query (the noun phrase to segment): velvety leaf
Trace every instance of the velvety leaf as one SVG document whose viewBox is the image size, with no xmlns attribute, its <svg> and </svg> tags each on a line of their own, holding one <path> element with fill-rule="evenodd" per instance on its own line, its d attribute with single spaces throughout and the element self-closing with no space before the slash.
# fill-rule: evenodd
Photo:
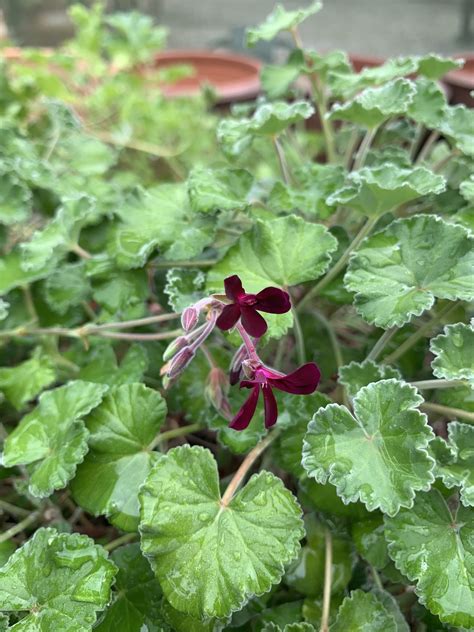
<svg viewBox="0 0 474 632">
<path fill-rule="evenodd" d="M 368 88 L 352 99 L 342 104 L 335 104 L 330 112 L 330 118 L 334 120 L 345 120 L 370 129 L 376 128 L 382 123 L 392 117 L 406 113 L 414 97 L 416 91 L 412 81 L 404 79 L 398 79 L 376 88 Z"/>
<path fill-rule="evenodd" d="M 117 386 L 141 381 L 144 373 L 148 367 L 148 356 L 146 351 L 142 345 L 138 344 L 132 344 L 122 358 L 119 366 L 115 353 L 111 345 L 107 343 L 102 343 L 92 349 L 86 357 L 86 360 L 80 370 L 78 376 L 81 380 L 106 384 L 110 386 Z"/>
<path fill-rule="evenodd" d="M 464 199 L 468 202 L 474 203 L 474 175 L 471 175 L 470 178 L 464 181 L 460 185 L 459 190 Z"/>
<path fill-rule="evenodd" d="M 434 354 L 435 358 L 432 362 L 433 373 L 436 377 L 451 380 L 468 380 L 474 387 L 474 326 L 461 323 L 451 324 L 446 326 L 443 333 L 430 340 L 430 351 Z"/>
<path fill-rule="evenodd" d="M 149 559 L 166 597 L 175 608 L 196 617 L 224 617 L 243 606 L 250 596 L 263 594 L 279 581 L 287 564 L 296 557 L 303 532 L 300 509 L 293 496 L 273 474 L 262 472 L 252 477 L 242 490 L 225 506 L 221 504 L 217 466 L 210 452 L 200 447 L 183 446 L 171 450 L 156 463 L 140 492 L 142 550 Z"/>
<path fill-rule="evenodd" d="M 414 388 L 394 379 L 378 381 L 362 388 L 354 399 L 354 417 L 345 406 L 330 404 L 316 413 L 309 425 L 303 448 L 303 465 L 310 476 L 320 483 L 329 482 L 336 486 L 338 494 L 346 503 L 361 499 L 370 511 L 379 508 L 389 515 L 395 515 L 401 507 L 412 507 L 416 490 L 427 490 L 434 479 L 432 472 L 434 464 L 426 449 L 434 435 L 427 423 L 426 416 L 415 408 L 423 401 Z"/>
<path fill-rule="evenodd" d="M 9 303 L 0 298 L 0 320 L 3 320 L 7 317 L 9 308 Z"/>
<path fill-rule="evenodd" d="M 375 595 L 370 593 L 365 593 L 361 590 L 356 590 L 351 592 L 350 596 L 345 598 L 340 608 L 335 622 L 331 627 L 331 632 L 365 632 L 369 630 L 372 632 L 398 632 L 397 624 L 393 615 Z"/>
<path fill-rule="evenodd" d="M 97 384 L 76 380 L 66 385 L 44 393 L 40 396 L 38 406 L 21 420 L 19 424 L 7 437 L 4 444 L 3 463 L 8 467 L 20 464 L 31 464 L 29 468 L 30 475 L 29 486 L 30 493 L 38 497 L 48 497 L 54 490 L 63 488 L 74 475 L 78 463 L 82 461 L 88 449 L 87 444 L 88 433 L 81 419 L 99 404 L 107 387 Z"/>
<path fill-rule="evenodd" d="M 31 213 L 32 207 L 32 195 L 30 189 L 13 174 L 4 172 L 0 168 L 0 224 L 10 225 L 27 220 Z"/>
<path fill-rule="evenodd" d="M 313 625 L 309 623 L 304 622 L 302 623 L 296 623 L 288 624 L 283 627 L 273 623 L 266 623 L 262 629 L 262 632 L 317 632 Z"/>
<path fill-rule="evenodd" d="M 339 369 L 339 382 L 345 386 L 350 397 L 354 397 L 361 388 L 371 383 L 390 378 L 401 379 L 402 377 L 398 369 L 385 365 L 381 365 L 377 364 L 371 360 L 365 360 L 361 363 L 353 361 L 349 364 L 344 366 Z"/>
<path fill-rule="evenodd" d="M 92 281 L 93 288 L 92 297 L 101 307 L 104 312 L 112 318 L 105 318 L 105 320 L 115 319 L 120 320 L 127 320 L 126 314 L 130 314 L 130 318 L 139 317 L 144 313 L 132 314 L 129 310 L 134 309 L 139 309 L 143 306 L 149 291 L 146 272 L 143 268 L 139 270 L 115 270 L 109 274 L 102 275 Z"/>
<path fill-rule="evenodd" d="M 364 504 L 358 501 L 353 503 L 345 504 L 338 495 L 335 486 L 329 483 L 323 484 L 318 483 L 313 479 L 306 476 L 298 480 L 298 498 L 303 507 L 321 512 L 331 516 L 335 516 L 343 518 L 350 521 L 363 520 L 368 519 L 370 515 Z"/>
<path fill-rule="evenodd" d="M 389 542 L 389 552 L 398 569 L 417 583 L 416 591 L 422 603 L 443 621 L 455 626 L 469 628 L 474 625 L 474 595 L 472 589 L 474 579 L 472 561 L 474 554 L 473 535 L 474 513 L 471 508 L 460 507 L 454 516 L 441 495 L 436 489 L 426 493 L 417 495 L 414 506 L 410 510 L 402 509 L 396 517 L 386 518 L 385 536 Z"/>
<path fill-rule="evenodd" d="M 172 626 L 172 630 L 176 632 L 222 632 L 226 627 L 226 623 L 230 619 L 220 619 L 220 620 L 213 618 L 197 619 L 183 612 L 181 612 L 172 607 L 166 600 L 163 600 L 162 612 L 167 623 Z"/>
<path fill-rule="evenodd" d="M 249 205 L 248 196 L 254 180 L 252 174 L 243 169 L 213 169 L 195 168 L 190 173 L 187 181 L 188 191 L 192 209 L 197 212 L 214 212 L 219 210 L 226 211 L 243 210 Z"/>
<path fill-rule="evenodd" d="M 46 266 L 52 262 L 57 264 L 69 251 L 73 251 L 77 245 L 81 229 L 86 225 L 97 220 L 97 211 L 94 201 L 88 196 L 77 196 L 63 199 L 63 204 L 58 210 L 54 218 L 41 230 L 35 232 L 30 241 L 21 244 L 22 259 L 21 264 L 22 269 L 38 273 Z"/>
<path fill-rule="evenodd" d="M 418 73 L 429 79 L 438 80 L 451 70 L 461 67 L 463 65 L 462 60 L 445 57 L 433 53 L 418 58 Z"/>
<path fill-rule="evenodd" d="M 345 206 L 352 207 L 366 216 L 378 216 L 396 208 L 405 203 L 429 194 L 438 194 L 444 191 L 446 187 L 445 179 L 422 167 L 416 167 L 412 169 L 406 169 L 398 167 L 394 164 L 387 164 L 376 167 L 365 167 L 348 175 L 345 185 L 327 198 L 328 205 Z"/>
<path fill-rule="evenodd" d="M 133 531 L 137 529 L 139 512 L 138 491 L 160 454 L 148 448 L 166 419 L 166 404 L 159 393 L 140 384 L 124 384 L 112 389 L 105 397 L 101 404 L 87 419 L 87 427 L 90 433 L 89 442 L 89 452 L 80 466 L 71 485 L 71 490 L 76 501 L 82 508 L 95 515 L 105 514 L 114 525 L 125 531 Z"/>
<path fill-rule="evenodd" d="M 451 106 L 446 108 L 445 116 L 442 122 L 437 128 L 451 140 L 455 148 L 468 156 L 474 156 L 474 109 L 461 105 Z"/>
<path fill-rule="evenodd" d="M 59 534 L 53 529 L 40 528 L 32 538 L 12 555 L 6 565 L 0 568 L 0 610 L 22 613 L 27 613 L 13 629 L 35 632 L 86 632 L 92 630 L 96 620 L 97 612 L 105 608 L 110 598 L 110 587 L 116 572 L 115 565 L 107 559 L 107 554 L 102 547 L 95 545 L 91 539 L 83 535 L 75 534 Z"/>
<path fill-rule="evenodd" d="M 195 218 L 190 221 L 193 213 L 189 203 L 186 185 L 181 184 L 160 184 L 147 191 L 142 191 L 137 197 L 127 200 L 117 211 L 120 220 L 111 232 L 108 248 L 109 253 L 121 268 L 134 268 L 143 266 L 150 254 L 157 248 L 168 259 L 184 259 L 191 258 L 201 253 L 202 249 L 211 241 L 213 232 L 211 218 Z"/>
<path fill-rule="evenodd" d="M 474 426 L 452 420 L 448 425 L 448 443 L 441 437 L 437 437 L 430 447 L 432 454 L 436 461 L 435 475 L 441 478 L 447 488 L 459 487 L 460 500 L 466 506 L 474 506 Z"/>
<path fill-rule="evenodd" d="M 446 96 L 439 86 L 437 82 L 427 79 L 420 78 L 415 81 L 416 92 L 410 105 L 408 111 L 409 116 L 418 123 L 424 125 L 429 128 L 435 128 L 441 124 L 445 115 L 446 101 Z"/>
<path fill-rule="evenodd" d="M 10 540 L 0 543 L 0 567 L 4 565 L 12 554 L 16 549 L 15 543 Z"/>
<path fill-rule="evenodd" d="M 139 543 L 134 543 L 121 547 L 112 553 L 111 558 L 118 569 L 112 601 L 100 622 L 94 629 L 98 632 L 165 632 L 164 624 L 161 613 L 161 603 L 162 591 L 148 563 L 141 553 Z"/>
<path fill-rule="evenodd" d="M 353 95 L 365 88 L 373 86 L 380 86 L 390 81 L 404 77 L 411 74 L 417 70 L 417 63 L 415 57 L 399 57 L 397 58 L 390 58 L 384 63 L 380 65 L 372 67 L 365 67 L 358 73 L 350 72 L 350 68 L 348 69 L 337 70 L 330 75 L 330 80 L 331 88 L 334 94 L 341 95 L 348 97 Z"/>
<path fill-rule="evenodd" d="M 49 307 L 54 311 L 60 314 L 64 315 L 70 307 L 79 305 L 88 298 L 90 290 L 90 285 L 89 281 L 86 277 L 83 262 L 72 264 L 65 264 L 58 268 L 46 279 L 44 291 L 44 297 Z"/>
<path fill-rule="evenodd" d="M 365 320 L 380 327 L 402 326 L 413 317 L 432 307 L 436 298 L 472 300 L 474 296 L 474 286 L 472 282 L 472 267 L 474 263 L 474 238 L 461 226 L 446 223 L 438 217 L 420 214 L 412 218 L 395 221 L 382 231 L 366 239 L 352 258 L 344 280 L 347 289 L 356 293 L 355 305 Z"/>
<path fill-rule="evenodd" d="M 265 65 L 261 71 L 260 76 L 263 89 L 269 99 L 277 99 L 285 96 L 291 85 L 299 76 L 303 70 L 304 64 L 303 57 L 301 51 L 297 50 L 292 52 L 285 64 L 271 65 Z"/>
<path fill-rule="evenodd" d="M 188 269 L 170 268 L 166 274 L 166 284 L 164 288 L 164 292 L 168 298 L 168 302 L 172 310 L 176 312 L 182 312 L 185 308 L 194 303 L 203 297 L 203 292 L 206 276 L 200 269 Z"/>
<path fill-rule="evenodd" d="M 298 25 L 310 16 L 318 12 L 322 7 L 321 2 L 316 1 L 304 9 L 299 9 L 292 11 L 288 11 L 280 4 L 275 7 L 262 24 L 254 28 L 247 29 L 247 46 L 252 47 L 258 42 L 262 40 L 267 41 L 274 39 L 279 32 L 286 30 L 290 30 Z"/>
<path fill-rule="evenodd" d="M 390 561 L 388 554 L 387 545 L 384 535 L 384 524 L 382 516 L 379 516 L 355 523 L 352 527 L 352 534 L 355 546 L 359 554 L 378 570 L 383 569 Z"/>
<path fill-rule="evenodd" d="M 222 119 L 217 128 L 217 137 L 225 153 L 231 157 L 235 157 L 250 146 L 255 136 L 262 136 L 275 137 L 292 125 L 310 117 L 314 112 L 313 106 L 305 101 L 296 101 L 289 104 L 283 101 L 277 101 L 270 103 L 264 103 L 257 108 L 251 118 L 231 119 Z"/>
<path fill-rule="evenodd" d="M 30 359 L 11 367 L 0 367 L 0 392 L 3 392 L 6 398 L 17 410 L 21 410 L 25 404 L 33 399 L 45 388 L 52 384 L 56 378 L 56 373 L 54 365 L 46 354 L 38 347 L 33 353 Z"/>
<path fill-rule="evenodd" d="M 0 293 L 3 294 L 15 288 L 25 286 L 32 282 L 46 277 L 52 270 L 54 266 L 54 262 L 48 261 L 40 270 L 30 270 L 26 271 L 22 268 L 23 256 L 18 249 L 14 249 L 7 255 L 0 258 Z"/>
</svg>

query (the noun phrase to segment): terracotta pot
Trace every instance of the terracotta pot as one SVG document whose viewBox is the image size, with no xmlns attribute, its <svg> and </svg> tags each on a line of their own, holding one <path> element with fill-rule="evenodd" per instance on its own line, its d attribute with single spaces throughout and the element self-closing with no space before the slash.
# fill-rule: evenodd
<svg viewBox="0 0 474 632">
<path fill-rule="evenodd" d="M 364 68 L 369 68 L 376 67 L 382 65 L 385 61 L 385 59 L 381 57 L 364 55 L 353 54 L 349 54 L 349 58 L 352 65 L 354 69 L 357 73 L 361 72 Z"/>
<path fill-rule="evenodd" d="M 189 65 L 195 70 L 193 75 L 168 84 L 163 85 L 164 94 L 171 97 L 184 96 L 193 96 L 199 93 L 202 87 L 206 85 L 212 86 L 216 93 L 218 103 L 223 104 L 254 99 L 259 95 L 261 88 L 259 75 L 261 66 L 260 62 L 250 57 L 228 53 L 194 50 L 177 50 L 160 53 L 155 57 L 155 68 L 163 69 L 178 65 Z"/>
<path fill-rule="evenodd" d="M 470 94 L 474 89 L 474 53 L 468 53 L 455 56 L 459 58 L 465 59 L 464 67 L 448 72 L 442 81 L 447 85 L 451 92 L 451 102 L 454 104 L 464 104 L 470 107 L 474 107 L 474 99 Z"/>
</svg>

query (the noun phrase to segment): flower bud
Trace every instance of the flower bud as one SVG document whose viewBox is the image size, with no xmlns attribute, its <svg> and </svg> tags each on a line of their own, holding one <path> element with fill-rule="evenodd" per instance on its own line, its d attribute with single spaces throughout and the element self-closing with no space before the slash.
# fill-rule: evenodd
<svg viewBox="0 0 474 632">
<path fill-rule="evenodd" d="M 188 342 L 187 338 L 183 336 L 179 336 L 179 337 L 172 341 L 168 346 L 163 354 L 163 361 L 167 361 L 173 357 L 176 353 L 182 349 L 187 346 Z"/>
<path fill-rule="evenodd" d="M 185 346 L 173 357 L 169 364 L 168 372 L 167 373 L 167 377 L 171 379 L 179 375 L 188 365 L 194 357 L 195 353 L 189 346 Z"/>
<path fill-rule="evenodd" d="M 207 383 L 205 389 L 205 395 L 209 402 L 213 405 L 216 410 L 226 417 L 230 414 L 230 406 L 227 397 L 227 393 L 229 384 L 226 374 L 219 367 L 213 367 L 208 376 Z"/>
<path fill-rule="evenodd" d="M 199 312 L 194 306 L 190 306 L 185 308 L 181 316 L 181 323 L 184 331 L 188 332 L 194 329 L 199 319 Z"/>
</svg>

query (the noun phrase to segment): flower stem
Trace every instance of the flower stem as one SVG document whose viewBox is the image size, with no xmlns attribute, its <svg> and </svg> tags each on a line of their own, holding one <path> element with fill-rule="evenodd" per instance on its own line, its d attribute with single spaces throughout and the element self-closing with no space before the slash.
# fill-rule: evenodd
<svg viewBox="0 0 474 632">
<path fill-rule="evenodd" d="M 296 345 L 298 360 L 300 364 L 304 364 L 306 361 L 305 343 L 302 329 L 298 314 L 295 308 L 292 306 L 291 310 L 293 315 L 294 323 L 294 329 Z"/>
<path fill-rule="evenodd" d="M 72 244 L 70 248 L 72 252 L 73 252 L 81 258 L 86 260 L 92 258 L 92 255 L 78 244 L 76 243 Z"/>
<path fill-rule="evenodd" d="M 346 265 L 352 252 L 356 250 L 365 237 L 369 234 L 376 224 L 378 220 L 377 216 L 367 219 L 367 220 L 357 234 L 351 243 L 343 254 L 333 267 L 329 271 L 301 300 L 297 306 L 298 310 L 302 309 L 311 299 L 318 295 L 320 291 L 326 287 L 332 280 L 336 278 Z"/>
<path fill-rule="evenodd" d="M 336 362 L 337 369 L 339 369 L 344 365 L 344 361 L 341 348 L 338 340 L 334 330 L 330 322 L 322 313 L 317 310 L 313 310 L 312 314 L 313 313 L 316 318 L 326 329 L 328 333 L 331 344 L 333 349 L 334 355 Z"/>
<path fill-rule="evenodd" d="M 27 310 L 30 317 L 34 323 L 38 323 L 38 315 L 34 303 L 30 287 L 28 284 L 22 287 L 25 304 Z"/>
<path fill-rule="evenodd" d="M 158 261 L 152 262 L 148 265 L 153 268 L 159 268 L 166 269 L 174 267 L 189 268 L 198 267 L 211 267 L 217 263 L 217 259 L 204 260 L 187 260 L 165 261 Z"/>
<path fill-rule="evenodd" d="M 377 341 L 372 349 L 365 359 L 375 361 L 378 357 L 386 345 L 391 339 L 398 330 L 397 326 L 384 331 L 382 335 Z"/>
<path fill-rule="evenodd" d="M 460 380 L 436 379 L 426 380 L 410 382 L 410 384 L 420 390 L 433 389 L 438 389 L 453 388 L 461 386 L 466 386 L 467 382 Z"/>
<path fill-rule="evenodd" d="M 384 589 L 383 585 L 378 572 L 377 571 L 374 566 L 370 567 L 375 584 L 379 590 L 383 591 Z"/>
<path fill-rule="evenodd" d="M 104 549 L 109 552 L 117 548 L 123 544 L 128 544 L 126 543 L 132 542 L 138 539 L 138 533 L 127 533 L 115 539 L 104 545 Z"/>
<path fill-rule="evenodd" d="M 414 165 L 420 165 L 428 156 L 434 144 L 439 138 L 439 133 L 437 130 L 433 130 L 427 139 L 420 151 L 415 161 Z"/>
<path fill-rule="evenodd" d="M 147 447 L 147 451 L 151 451 L 156 447 L 161 444 L 172 439 L 190 434 L 199 430 L 203 429 L 203 424 L 197 422 L 192 424 L 184 426 L 174 429 L 159 433 Z"/>
<path fill-rule="evenodd" d="M 378 130 L 378 126 L 368 130 L 364 136 L 357 153 L 354 161 L 353 170 L 356 171 L 363 167 L 365 163 L 369 150 Z"/>
<path fill-rule="evenodd" d="M 457 302 L 453 303 L 449 303 L 442 309 L 429 321 L 423 325 L 403 342 L 398 348 L 381 360 L 385 364 L 389 364 L 393 363 L 420 340 L 419 339 L 432 330 L 432 329 L 442 318 L 446 316 L 457 306 Z"/>
<path fill-rule="evenodd" d="M 227 507 L 231 501 L 235 493 L 245 477 L 247 473 L 257 459 L 274 440 L 279 435 L 279 430 L 275 430 L 270 433 L 262 440 L 249 452 L 229 483 L 221 500 L 221 507 Z"/>
<path fill-rule="evenodd" d="M 181 317 L 181 313 L 166 313 L 168 314 L 163 314 L 126 321 L 106 323 L 98 325 L 92 325 L 91 327 L 95 332 L 108 329 L 119 329 L 131 327 L 138 327 L 161 322 L 165 322 L 169 320 L 178 319 Z"/>
<path fill-rule="evenodd" d="M 282 175 L 285 184 L 289 185 L 291 183 L 291 179 L 287 163 L 285 157 L 284 153 L 280 144 L 277 136 L 273 136 L 272 139 L 273 144 L 277 157 Z"/>
<path fill-rule="evenodd" d="M 434 403 L 429 402 L 425 402 L 419 407 L 429 412 L 435 412 L 450 418 L 461 418 L 469 423 L 474 424 L 474 413 L 460 409 L 450 407 Z"/>
<path fill-rule="evenodd" d="M 325 532 L 325 558 L 324 581 L 324 586 L 322 610 L 320 632 L 329 632 L 329 627 L 330 603 L 331 599 L 332 568 L 332 537 L 330 531 L 326 527 Z"/>
<path fill-rule="evenodd" d="M 17 518 L 23 518 L 30 515 L 31 511 L 17 506 L 3 500 L 0 500 L 0 510 L 2 510 Z"/>
<path fill-rule="evenodd" d="M 249 355 L 249 359 L 257 362 L 261 362 L 255 347 L 250 337 L 245 330 L 240 321 L 236 325 L 236 329 L 237 329 L 241 337 Z"/>
<path fill-rule="evenodd" d="M 91 334 L 107 338 L 135 341 L 151 341 L 172 339 L 181 334 L 182 333 L 181 329 L 176 329 L 171 331 L 156 333 L 144 334 L 140 334 L 128 332 L 116 332 L 100 331 L 96 332 L 92 331 Z"/>
<path fill-rule="evenodd" d="M 16 535 L 20 533 L 25 529 L 36 522 L 42 515 L 42 511 L 34 511 L 27 516 L 23 520 L 1 534 L 0 535 L 0 544 L 10 539 Z"/>
</svg>

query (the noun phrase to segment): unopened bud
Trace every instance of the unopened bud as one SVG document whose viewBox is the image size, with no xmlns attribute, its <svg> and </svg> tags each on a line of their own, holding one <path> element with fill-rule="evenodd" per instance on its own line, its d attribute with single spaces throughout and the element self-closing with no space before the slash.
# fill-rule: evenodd
<svg viewBox="0 0 474 632">
<path fill-rule="evenodd" d="M 179 351 L 173 358 L 170 362 L 167 374 L 167 377 L 171 379 L 179 375 L 188 365 L 194 357 L 195 353 L 191 347 L 187 346 Z"/>
<path fill-rule="evenodd" d="M 237 384 L 240 378 L 243 360 L 247 357 L 247 350 L 245 345 L 241 345 L 237 351 L 234 355 L 231 361 L 229 369 L 229 381 L 231 385 Z"/>
<path fill-rule="evenodd" d="M 199 319 L 199 310 L 192 306 L 188 306 L 190 307 L 185 308 L 181 316 L 181 321 L 182 327 L 185 332 L 188 332 L 194 329 Z"/>
<path fill-rule="evenodd" d="M 226 374 L 219 367 L 213 367 L 208 376 L 207 383 L 205 389 L 205 395 L 209 402 L 213 405 L 216 410 L 225 416 L 227 416 L 230 411 L 230 406 L 227 397 L 229 383 Z"/>
<path fill-rule="evenodd" d="M 163 361 L 167 361 L 173 357 L 176 353 L 188 345 L 188 341 L 186 337 L 180 336 L 174 340 L 170 343 L 166 349 L 163 354 Z"/>
</svg>

